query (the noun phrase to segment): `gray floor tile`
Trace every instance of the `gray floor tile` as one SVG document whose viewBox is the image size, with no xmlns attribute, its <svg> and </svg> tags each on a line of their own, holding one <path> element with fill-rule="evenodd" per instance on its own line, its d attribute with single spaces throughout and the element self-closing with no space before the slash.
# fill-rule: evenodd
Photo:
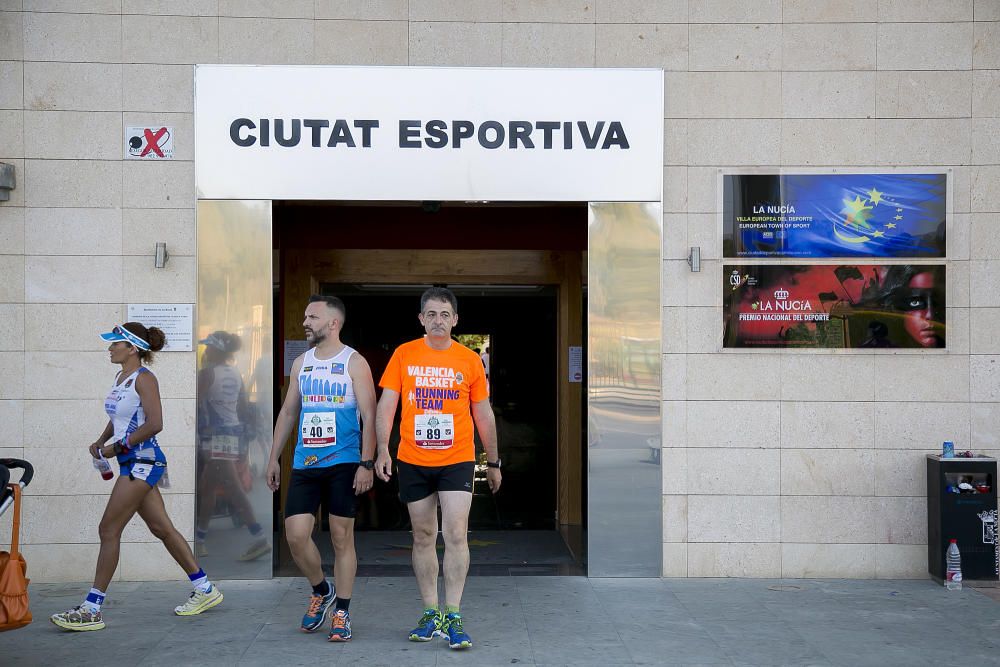
<svg viewBox="0 0 1000 667">
<path fill-rule="evenodd" d="M 715 639 L 695 623 L 685 627 L 681 624 L 670 624 L 662 629 L 652 628 L 635 628 L 619 630 L 623 644 L 636 664 L 664 664 L 665 659 L 672 664 L 683 665 L 703 664 L 708 665 L 729 665 L 733 662 Z"/>
<path fill-rule="evenodd" d="M 343 646 L 326 642 L 327 626 L 311 636 L 298 631 L 310 589 L 303 578 L 262 581 L 219 581 L 227 600 L 199 617 L 179 618 L 171 612 L 191 590 L 184 581 L 114 585 L 106 610 L 107 630 L 96 633 L 66 633 L 49 624 L 46 616 L 78 604 L 87 584 L 31 585 L 32 609 L 37 621 L 23 629 L 0 634 L 0 663 L 43 666 L 78 662 L 81 655 L 99 655 L 107 665 L 316 665 L 449 665 L 698 665 L 915 665 L 969 664 L 1000 665 L 1000 602 L 974 590 L 950 592 L 928 581 L 586 579 L 578 577 L 473 577 L 468 581 L 462 612 L 475 645 L 471 651 L 451 651 L 441 639 L 424 644 L 410 643 L 405 636 L 419 616 L 422 604 L 413 577 L 358 578 L 351 607 L 355 640 Z"/>
<path fill-rule="evenodd" d="M 574 644 L 564 643 L 553 644 L 538 642 L 533 642 L 532 649 L 536 662 L 549 664 L 558 661 L 571 665 L 602 665 L 619 663 L 624 664 L 635 664 L 634 660 L 624 646 L 619 643 L 606 643 L 600 640 L 592 640 L 588 639 Z"/>
<path fill-rule="evenodd" d="M 786 623 L 759 620 L 755 622 L 739 621 L 716 621 L 704 623 L 704 628 L 734 664 L 747 665 L 786 665 L 819 664 L 827 662 L 827 658 L 817 649 L 809 644 L 802 636 Z"/>
<path fill-rule="evenodd" d="M 338 664 L 346 665 L 350 664 L 395 667 L 402 665 L 425 666 L 436 665 L 439 653 L 449 651 L 448 646 L 441 641 L 423 643 L 409 642 L 404 639 L 394 641 L 378 640 L 373 639 L 368 641 L 354 641 L 335 648 L 342 649 L 338 659 Z"/>
</svg>

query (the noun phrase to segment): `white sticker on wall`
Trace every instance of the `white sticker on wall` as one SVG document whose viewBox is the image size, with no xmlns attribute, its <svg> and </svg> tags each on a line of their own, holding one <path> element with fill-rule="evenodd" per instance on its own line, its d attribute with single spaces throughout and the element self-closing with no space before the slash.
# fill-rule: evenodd
<svg viewBox="0 0 1000 667">
<path fill-rule="evenodd" d="M 174 155 L 173 136 L 173 127 L 127 127 L 125 133 L 125 159 L 131 159 L 172 160 Z"/>
</svg>

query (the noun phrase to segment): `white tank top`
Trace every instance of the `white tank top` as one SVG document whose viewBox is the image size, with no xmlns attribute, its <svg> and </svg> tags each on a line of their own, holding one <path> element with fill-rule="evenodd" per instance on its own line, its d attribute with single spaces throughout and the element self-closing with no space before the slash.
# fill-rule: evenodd
<svg viewBox="0 0 1000 667">
<path fill-rule="evenodd" d="M 233 366 L 225 364 L 215 366 L 210 369 L 212 380 L 205 397 L 206 416 L 208 425 L 215 428 L 230 428 L 239 426 L 240 422 L 237 409 L 242 386 L 242 379 L 238 370 Z"/>
<path fill-rule="evenodd" d="M 119 441 L 136 430 L 145 423 L 145 416 L 140 397 L 136 391 L 135 384 L 140 373 L 150 372 L 144 367 L 140 367 L 121 382 L 114 385 L 105 400 L 105 410 L 114 428 L 113 441 Z M 130 443 L 131 449 L 136 450 L 159 447 L 155 435 L 142 443 Z"/>
</svg>

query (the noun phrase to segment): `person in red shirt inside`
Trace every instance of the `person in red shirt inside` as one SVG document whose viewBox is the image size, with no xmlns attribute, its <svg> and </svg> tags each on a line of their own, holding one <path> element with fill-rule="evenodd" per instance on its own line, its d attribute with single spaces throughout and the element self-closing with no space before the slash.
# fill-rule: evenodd
<svg viewBox="0 0 1000 667">
<path fill-rule="evenodd" d="M 397 406 L 402 396 L 402 414 L 397 464 L 400 499 L 407 504 L 413 531 L 412 563 L 425 610 L 417 626 L 409 635 L 410 641 L 429 641 L 438 635 L 447 638 L 452 649 L 471 648 L 471 639 L 464 630 L 460 605 L 469 566 L 468 522 L 472 498 L 475 461 L 474 428 L 478 430 L 488 460 L 487 481 L 493 494 L 500 490 L 501 478 L 495 419 L 489 400 L 489 387 L 480 356 L 451 338 L 451 331 L 458 321 L 457 300 L 449 289 L 433 287 L 423 293 L 418 318 L 427 335 L 399 346 L 395 351 L 381 379 L 382 394 L 376 411 L 377 456 L 376 473 L 384 482 L 391 476 L 391 461 L 388 445 Z M 445 547 L 444 560 L 445 607 L 438 608 L 437 509 L 440 504 Z"/>
</svg>

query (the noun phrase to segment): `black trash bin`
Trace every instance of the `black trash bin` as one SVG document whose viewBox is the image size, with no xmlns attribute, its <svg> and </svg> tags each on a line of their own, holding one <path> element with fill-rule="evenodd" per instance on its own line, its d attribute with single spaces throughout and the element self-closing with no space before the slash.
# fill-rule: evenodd
<svg viewBox="0 0 1000 667">
<path fill-rule="evenodd" d="M 931 576 L 938 581 L 943 581 L 946 570 L 946 552 L 951 539 L 956 539 L 961 555 L 963 581 L 973 585 L 977 582 L 997 582 L 1000 575 L 1000 548 L 997 537 L 997 460 L 990 457 L 962 458 L 943 458 L 939 455 L 927 455 L 928 531 L 928 565 Z M 972 489 L 960 489 L 959 485 L 969 485 Z"/>
</svg>

